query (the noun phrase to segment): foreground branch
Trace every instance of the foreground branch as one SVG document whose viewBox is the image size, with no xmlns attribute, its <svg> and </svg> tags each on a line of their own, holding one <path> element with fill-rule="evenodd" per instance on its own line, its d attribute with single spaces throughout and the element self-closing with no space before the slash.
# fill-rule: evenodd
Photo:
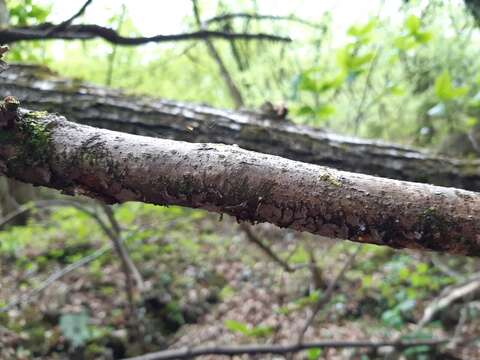
<svg viewBox="0 0 480 360">
<path fill-rule="evenodd" d="M 219 31 L 211 31 L 203 30 L 195 32 L 166 35 L 158 35 L 147 37 L 126 37 L 121 35 L 114 30 L 110 28 L 92 24 L 78 25 L 68 25 L 63 27 L 57 27 L 57 25 L 47 23 L 36 26 L 26 27 L 15 27 L 0 29 L 0 44 L 7 44 L 21 41 L 62 39 L 63 40 L 89 40 L 97 38 L 101 38 L 112 44 L 130 46 L 147 44 L 148 43 L 155 43 L 194 40 L 203 40 L 208 38 L 230 40 L 263 40 L 281 42 L 289 42 L 292 40 L 288 37 L 262 33 L 235 33 Z"/>
<path fill-rule="evenodd" d="M 215 109 L 210 107 L 142 97 L 125 96 L 119 91 L 93 86 L 60 77 L 44 68 L 39 67 L 11 65 L 9 71 L 0 74 L 0 94 L 16 96 L 27 107 L 61 113 L 67 116 L 69 120 L 97 127 L 142 135 L 194 142 L 208 142 L 236 144 L 245 149 L 272 154 L 299 161 L 338 168 L 344 170 L 358 172 L 403 180 L 422 182 L 471 190 L 480 191 L 480 160 L 457 160 L 438 157 L 413 149 L 385 143 L 336 135 L 321 130 L 257 116 L 251 112 L 237 112 Z"/>
<path fill-rule="evenodd" d="M 479 232 L 480 194 L 456 189 L 399 181 L 340 171 L 244 150 L 237 147 L 217 144 L 197 144 L 131 135 L 74 124 L 57 115 L 22 111 L 22 117 L 14 129 L 0 131 L 0 173 L 24 182 L 55 188 L 72 195 L 82 194 L 111 203 L 130 201 L 139 201 L 163 205 L 177 205 L 229 214 L 240 221 L 267 222 L 280 226 L 330 237 L 401 248 L 430 250 L 475 256 L 480 255 Z"/>
<path fill-rule="evenodd" d="M 310 343 L 283 345 L 263 345 L 257 344 L 233 346 L 201 347 L 195 348 L 185 348 L 161 351 L 127 359 L 128 360 L 159 360 L 182 359 L 189 359 L 204 355 L 223 355 L 227 356 L 244 355 L 273 354 L 287 354 L 310 349 L 337 348 L 381 348 L 385 347 L 406 348 L 418 346 L 437 346 L 447 343 L 449 339 L 432 339 L 430 340 L 389 341 L 345 341 L 327 340 Z"/>
</svg>

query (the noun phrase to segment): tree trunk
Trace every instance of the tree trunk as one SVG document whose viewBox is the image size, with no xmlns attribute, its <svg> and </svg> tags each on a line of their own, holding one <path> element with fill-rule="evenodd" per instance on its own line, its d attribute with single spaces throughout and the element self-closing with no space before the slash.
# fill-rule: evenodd
<svg viewBox="0 0 480 360">
<path fill-rule="evenodd" d="M 330 237 L 402 248 L 430 250 L 475 256 L 480 255 L 480 220 L 480 194 L 468 191 L 380 178 L 340 171 L 249 151 L 233 146 L 214 144 L 198 144 L 131 135 L 72 123 L 59 116 L 45 113 L 23 112 L 14 130 L 1 130 L 0 147 L 0 172 L 10 177 L 34 184 L 59 189 L 69 194 L 82 194 L 111 203 L 130 201 L 140 201 L 163 205 L 179 205 L 232 215 L 240 221 L 269 222 L 280 226 Z"/>
<path fill-rule="evenodd" d="M 373 141 L 337 135 L 309 127 L 297 125 L 250 112 L 237 112 L 215 109 L 210 107 L 142 97 L 126 96 L 119 91 L 93 86 L 59 77 L 46 68 L 27 66 L 12 66 L 9 70 L 0 75 L 0 94 L 13 95 L 20 99 L 24 106 L 64 114 L 71 120 L 83 124 L 135 134 L 194 142 L 212 142 L 238 145 L 245 149 L 277 155 L 290 159 L 352 171 L 396 179 L 428 183 L 480 191 L 480 161 L 441 158 L 414 149 Z"/>
</svg>

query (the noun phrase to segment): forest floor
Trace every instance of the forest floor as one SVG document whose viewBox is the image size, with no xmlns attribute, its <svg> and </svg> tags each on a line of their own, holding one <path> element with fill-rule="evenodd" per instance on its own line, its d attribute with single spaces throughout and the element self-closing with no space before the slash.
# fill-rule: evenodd
<svg viewBox="0 0 480 360">
<path fill-rule="evenodd" d="M 467 301 L 458 302 L 421 330 L 416 326 L 424 310 L 443 289 L 459 280 L 442 272 L 432 263 L 430 254 L 397 251 L 373 246 L 363 246 L 353 262 L 352 255 L 358 245 L 346 242 L 337 242 L 262 225 L 252 228 L 258 238 L 297 270 L 289 273 L 251 242 L 234 220 L 200 212 L 177 208 L 164 208 L 128 203 L 116 209 L 116 216 L 123 228 L 123 239 L 144 280 L 144 291 L 135 291 L 135 316 L 129 316 L 124 276 L 118 258 L 112 250 L 107 250 L 85 265 L 73 270 L 44 288 L 47 278 L 110 244 L 93 220 L 69 207 L 34 215 L 26 226 L 13 226 L 0 233 L 0 359 L 7 359 L 114 359 L 166 348 L 245 344 L 280 344 L 295 343 L 315 304 L 348 262 L 347 272 L 335 283 L 335 290 L 305 334 L 304 342 L 319 340 L 390 340 L 396 338 L 439 338 L 452 336 L 453 331 L 472 338 L 480 333 L 475 311 L 459 326 L 458 321 Z M 369 349 L 308 350 L 298 354 L 296 359 L 374 359 L 384 356 Z M 478 264 L 472 259 L 448 258 L 448 267 L 457 271 L 473 272 Z M 437 358 L 431 348 L 419 346 L 402 351 L 404 358 Z M 480 358 L 479 349 L 473 343 L 449 351 L 463 359 Z M 468 304 L 475 304 L 476 293 L 471 293 Z M 204 356 L 203 359 L 222 359 L 221 356 Z M 258 359 L 279 358 L 262 355 Z"/>
</svg>

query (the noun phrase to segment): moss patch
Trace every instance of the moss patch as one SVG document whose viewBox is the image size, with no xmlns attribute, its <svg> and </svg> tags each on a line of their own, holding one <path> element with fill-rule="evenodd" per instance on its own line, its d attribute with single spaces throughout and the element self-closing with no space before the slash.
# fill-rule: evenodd
<svg viewBox="0 0 480 360">
<path fill-rule="evenodd" d="M 23 141 L 22 147 L 23 151 L 16 159 L 21 161 L 25 164 L 33 165 L 47 161 L 50 139 L 50 130 L 46 124 L 38 121 L 39 118 L 44 118 L 47 113 L 45 112 L 30 112 L 23 117 L 21 122 L 19 122 L 19 131 L 22 135 L 21 141 Z"/>
</svg>

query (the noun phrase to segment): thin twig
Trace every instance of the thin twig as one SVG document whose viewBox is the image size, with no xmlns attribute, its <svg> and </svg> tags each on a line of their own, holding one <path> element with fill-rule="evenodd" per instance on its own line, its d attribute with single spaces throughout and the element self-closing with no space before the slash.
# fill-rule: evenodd
<svg viewBox="0 0 480 360">
<path fill-rule="evenodd" d="M 304 325 L 298 337 L 298 343 L 301 344 L 306 332 L 313 322 L 316 316 L 323 306 L 329 302 L 339 281 L 341 281 L 346 272 L 350 268 L 354 261 L 361 248 L 361 245 L 358 245 L 353 252 L 349 257 L 340 271 L 334 279 L 329 285 L 323 296 L 320 297 L 315 305 L 311 315 L 307 320 Z"/>
<path fill-rule="evenodd" d="M 209 19 L 204 22 L 206 24 L 212 24 L 212 23 L 228 21 L 237 18 L 243 18 L 249 20 L 264 20 L 283 21 L 287 21 L 296 22 L 300 24 L 314 28 L 319 28 L 322 26 L 297 17 L 292 15 L 288 16 L 264 15 L 253 13 L 228 13 L 230 14 L 225 14 L 213 17 Z"/>
<path fill-rule="evenodd" d="M 106 82 L 105 82 L 107 86 L 111 86 L 112 84 L 113 77 L 113 73 L 118 46 L 115 44 L 113 44 L 111 54 L 109 55 Z M 123 25 L 126 13 L 126 8 L 125 4 L 122 4 L 122 11 L 119 18 L 118 25 L 116 31 L 120 32 Z"/>
<path fill-rule="evenodd" d="M 468 281 L 460 285 L 456 285 L 445 289 L 440 296 L 436 297 L 424 311 L 422 318 L 417 325 L 418 329 L 423 327 L 432 320 L 437 313 L 447 307 L 455 301 L 459 299 L 467 296 L 480 289 L 480 279 L 476 278 Z"/>
<path fill-rule="evenodd" d="M 112 241 L 118 241 L 118 246 L 122 249 L 122 253 L 125 257 L 125 260 L 135 280 L 138 288 L 141 292 L 145 288 L 143 279 L 138 269 L 134 263 L 131 259 L 127 251 L 124 246 L 121 238 L 121 234 L 122 230 L 118 222 L 115 217 L 113 212 L 110 207 L 102 203 L 101 206 L 103 210 L 107 216 L 111 224 L 114 231 L 114 238 L 112 238 Z"/>
<path fill-rule="evenodd" d="M 410 340 L 388 341 L 353 341 L 327 340 L 309 343 L 299 343 L 283 345 L 267 344 L 269 345 L 258 344 L 231 346 L 203 347 L 191 348 L 186 347 L 178 349 L 167 350 L 143 355 L 126 359 L 124 360 L 159 360 L 182 359 L 190 359 L 198 356 L 209 355 L 218 355 L 233 356 L 238 355 L 273 354 L 281 355 L 298 352 L 309 349 L 340 348 L 381 348 L 385 347 L 406 348 L 418 346 L 437 346 L 447 343 L 450 339 L 430 339 L 426 340 Z"/>
<path fill-rule="evenodd" d="M 432 254 L 431 259 L 432 262 L 434 266 L 440 270 L 444 274 L 457 280 L 464 280 L 466 276 L 457 271 L 453 269 L 442 261 L 442 260 L 438 254 Z"/>
<path fill-rule="evenodd" d="M 72 16 L 58 25 L 47 31 L 49 35 L 59 31 L 63 30 L 67 27 L 77 18 L 83 15 L 87 7 L 91 4 L 93 0 L 87 0 L 79 10 Z"/>
<path fill-rule="evenodd" d="M 34 201 L 23 205 L 19 207 L 14 211 L 8 214 L 0 219 L 0 229 L 9 223 L 16 218 L 36 208 L 44 208 L 55 207 L 70 206 L 74 207 L 78 210 L 82 211 L 96 220 L 103 229 L 104 224 L 95 214 L 93 211 L 91 211 L 76 201 L 66 200 L 56 199 L 58 200 L 46 200 Z"/>
<path fill-rule="evenodd" d="M 287 262 L 283 260 L 268 246 L 260 239 L 257 236 L 252 230 L 250 225 L 246 223 L 240 223 L 240 227 L 245 234 L 247 239 L 251 242 L 257 246 L 269 257 L 275 262 L 279 264 L 285 271 L 289 272 L 293 272 L 297 270 L 290 266 Z"/>
<path fill-rule="evenodd" d="M 235 103 L 235 107 L 238 109 L 244 106 L 244 101 L 241 93 L 239 89 L 236 85 L 234 81 L 220 55 L 213 44 L 208 37 L 204 39 L 208 51 L 215 62 L 219 68 L 220 74 L 224 80 L 226 84 L 232 99 Z M 195 19 L 197 24 L 201 30 L 204 30 L 200 16 L 200 11 L 198 5 L 197 0 L 192 0 L 193 10 Z"/>
<path fill-rule="evenodd" d="M 379 58 L 379 55 L 381 48 L 378 48 L 375 52 L 374 57 L 371 62 L 366 76 L 365 85 L 363 90 L 356 117 L 354 119 L 354 133 L 357 134 L 359 128 L 360 122 L 365 113 L 369 109 L 370 104 L 365 107 L 366 98 L 369 91 L 368 91 L 371 87 L 371 77 L 376 64 Z"/>
<path fill-rule="evenodd" d="M 0 312 L 6 312 L 19 305 L 25 304 L 31 302 L 35 296 L 42 292 L 55 282 L 66 275 L 75 270 L 85 265 L 103 255 L 111 249 L 111 245 L 109 244 L 104 246 L 90 254 L 58 271 L 54 272 L 46 279 L 42 283 L 35 287 L 27 293 L 22 295 L 11 301 L 6 305 L 0 308 Z"/>
</svg>

